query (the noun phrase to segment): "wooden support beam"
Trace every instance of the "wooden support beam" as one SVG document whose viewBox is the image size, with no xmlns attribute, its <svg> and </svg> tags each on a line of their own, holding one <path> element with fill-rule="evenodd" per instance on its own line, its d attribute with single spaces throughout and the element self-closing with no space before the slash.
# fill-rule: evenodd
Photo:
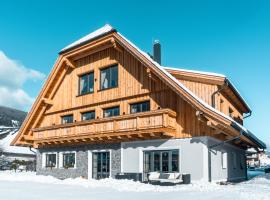
<svg viewBox="0 0 270 200">
<path fill-rule="evenodd" d="M 64 61 L 66 65 L 67 66 L 72 69 L 75 69 L 76 67 L 75 63 L 70 59 L 66 58 L 65 57 Z"/>
<path fill-rule="evenodd" d="M 46 105 L 51 105 L 49 106 L 53 105 L 53 101 L 49 99 L 45 98 L 42 98 L 42 102 Z"/>
</svg>

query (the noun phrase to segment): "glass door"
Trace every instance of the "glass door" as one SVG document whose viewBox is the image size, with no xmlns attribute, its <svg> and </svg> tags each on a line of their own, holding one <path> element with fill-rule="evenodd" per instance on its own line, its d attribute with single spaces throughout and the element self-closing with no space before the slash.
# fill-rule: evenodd
<svg viewBox="0 0 270 200">
<path fill-rule="evenodd" d="M 110 175 L 110 153 L 108 152 L 94 152 L 93 155 L 92 165 L 93 167 L 92 171 L 93 173 L 93 178 L 95 179 L 99 179 L 108 178 Z"/>
</svg>

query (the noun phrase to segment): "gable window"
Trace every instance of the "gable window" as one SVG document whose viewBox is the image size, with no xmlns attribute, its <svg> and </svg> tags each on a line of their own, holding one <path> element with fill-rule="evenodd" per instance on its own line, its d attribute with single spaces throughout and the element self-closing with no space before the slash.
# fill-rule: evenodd
<svg viewBox="0 0 270 200">
<path fill-rule="evenodd" d="M 144 101 L 146 102 L 135 103 L 130 105 L 130 113 L 132 113 L 145 112 L 150 110 L 150 101 Z"/>
<path fill-rule="evenodd" d="M 56 167 L 56 154 L 46 154 L 46 165 L 44 166 L 51 168 Z"/>
<path fill-rule="evenodd" d="M 113 65 L 113 66 L 105 68 L 100 70 L 100 89 L 102 90 L 117 87 L 118 85 L 118 65 Z"/>
<path fill-rule="evenodd" d="M 88 111 L 90 112 L 86 112 L 82 113 L 82 121 L 90 120 L 95 119 L 95 111 Z"/>
<path fill-rule="evenodd" d="M 94 73 L 92 72 L 90 73 L 89 73 L 79 76 L 79 95 L 83 95 L 85 94 L 92 93 L 94 90 Z"/>
<path fill-rule="evenodd" d="M 114 107 L 108 108 L 107 108 L 103 110 L 103 117 L 109 117 L 118 116 L 120 112 L 119 106 Z"/>
<path fill-rule="evenodd" d="M 75 153 L 63 153 L 63 167 L 66 168 L 74 168 L 75 166 Z"/>
<path fill-rule="evenodd" d="M 73 123 L 73 115 L 65 115 L 67 116 L 62 116 L 62 124 Z"/>
</svg>

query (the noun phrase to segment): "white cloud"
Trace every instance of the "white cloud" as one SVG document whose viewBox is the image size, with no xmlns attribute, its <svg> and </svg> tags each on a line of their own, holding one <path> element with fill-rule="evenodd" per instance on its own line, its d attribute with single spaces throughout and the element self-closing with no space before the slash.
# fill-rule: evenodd
<svg viewBox="0 0 270 200">
<path fill-rule="evenodd" d="M 31 69 L 27 68 L 17 61 L 11 59 L 6 56 L 4 52 L 0 51 L 0 105 L 2 105 L 24 110 L 28 108 L 33 104 L 34 98 L 30 97 L 23 89 L 23 84 L 27 81 L 39 81 L 44 79 L 45 75 L 38 71 Z"/>
</svg>

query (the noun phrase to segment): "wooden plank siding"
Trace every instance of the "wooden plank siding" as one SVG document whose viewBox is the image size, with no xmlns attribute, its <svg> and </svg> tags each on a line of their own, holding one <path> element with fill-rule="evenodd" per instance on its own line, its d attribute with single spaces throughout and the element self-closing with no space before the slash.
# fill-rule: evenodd
<svg viewBox="0 0 270 200">
<path fill-rule="evenodd" d="M 99 52 L 86 56 L 75 61 L 76 68 L 68 71 L 52 99 L 53 105 L 48 107 L 45 113 L 35 128 L 41 128 L 61 124 L 61 116 L 69 114 L 73 114 L 75 122 L 81 121 L 81 113 L 87 111 L 95 110 L 96 114 L 96 118 L 103 118 L 103 108 L 120 105 L 120 115 L 126 115 L 130 114 L 130 103 L 150 100 L 150 109 L 155 110 L 168 108 L 176 112 L 176 138 L 183 138 L 195 136 L 202 136 L 206 135 L 213 136 L 213 130 L 204 123 L 198 120 L 196 116 L 196 110 L 188 103 L 181 98 L 157 77 L 150 78 L 146 68 L 128 52 L 124 50 L 122 52 L 118 51 L 113 48 L 109 48 Z M 100 69 L 112 65 L 118 63 L 118 68 L 119 78 L 118 87 L 102 91 L 99 90 L 100 86 Z M 94 70 L 94 92 L 86 95 L 78 96 L 78 76 Z M 209 95 L 207 96 L 203 91 L 207 87 L 194 82 L 190 88 L 193 92 L 194 89 L 204 101 L 210 102 Z M 217 88 L 215 86 L 211 86 L 209 91 L 206 89 L 208 95 Z"/>
<path fill-rule="evenodd" d="M 217 88 L 219 88 L 217 84 L 205 83 L 197 81 L 192 80 L 188 80 L 185 78 L 181 79 L 178 75 L 177 79 L 182 83 L 190 90 L 200 98 L 205 101 L 205 102 L 211 106 L 212 106 L 212 98 L 211 98 L 213 93 L 219 89 Z M 230 107 L 233 111 L 233 118 L 236 119 L 240 119 L 240 121 L 236 120 L 242 124 L 243 117 L 243 113 L 232 100 L 228 96 L 221 91 L 221 92 L 215 95 L 215 108 L 220 111 L 227 115 L 229 115 L 229 109 Z M 221 107 L 221 101 L 223 102 Z"/>
</svg>

